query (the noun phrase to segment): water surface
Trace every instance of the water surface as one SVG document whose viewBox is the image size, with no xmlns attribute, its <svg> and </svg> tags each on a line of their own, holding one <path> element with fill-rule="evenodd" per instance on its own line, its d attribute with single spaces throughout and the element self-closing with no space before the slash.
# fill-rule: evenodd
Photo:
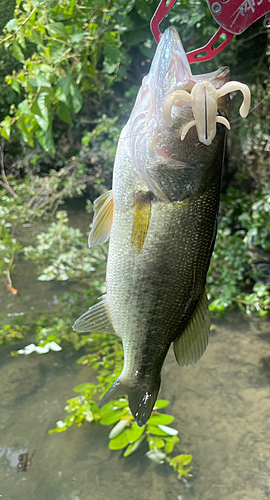
<svg viewBox="0 0 270 500">
<path fill-rule="evenodd" d="M 179 430 L 180 443 L 174 453 L 191 453 L 193 457 L 193 476 L 188 483 L 179 481 L 170 466 L 155 464 L 145 457 L 146 445 L 128 458 L 123 458 L 121 453 L 108 450 L 108 427 L 85 424 L 80 428 L 74 427 L 61 434 L 49 435 L 48 430 L 54 427 L 56 421 L 66 416 L 64 408 L 67 399 L 75 395 L 72 390 L 76 385 L 94 379 L 95 374 L 89 367 L 75 364 L 83 352 L 73 352 L 68 346 L 60 352 L 41 355 L 10 357 L 9 353 L 15 346 L 0 347 L 0 495 L 3 500 L 208 500 L 264 500 L 270 498 L 270 323 L 252 319 L 240 314 L 231 314 L 217 322 L 205 355 L 196 365 L 179 369 L 171 350 L 164 365 L 160 397 L 171 400 L 167 411 L 176 417 L 173 426 Z M 68 284 L 36 282 L 34 264 L 21 264 L 14 274 L 14 284 L 21 292 L 20 298 L 7 295 L 4 285 L 0 283 L 1 317 L 8 321 L 8 315 L 24 311 L 25 317 L 34 311 L 53 308 L 58 296 L 67 290 Z M 29 472 L 17 473 L 18 454 L 36 449 Z M 17 345 L 16 350 L 27 344 L 30 340 L 26 339 Z"/>
</svg>

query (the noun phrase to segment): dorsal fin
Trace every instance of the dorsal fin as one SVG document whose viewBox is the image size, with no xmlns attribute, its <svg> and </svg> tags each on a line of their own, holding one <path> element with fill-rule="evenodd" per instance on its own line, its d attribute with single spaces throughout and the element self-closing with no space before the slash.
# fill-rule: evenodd
<svg viewBox="0 0 270 500">
<path fill-rule="evenodd" d="M 142 248 L 146 238 L 150 221 L 151 215 L 151 201 L 153 198 L 152 192 L 146 193 L 135 193 L 134 198 L 134 217 L 132 235 L 132 243 L 136 248 L 139 253 Z"/>
<path fill-rule="evenodd" d="M 88 311 L 78 318 L 73 326 L 73 330 L 81 332 L 102 333 L 111 333 L 116 334 L 112 324 L 108 305 L 107 300 L 107 295 L 103 295 L 98 303 L 92 306 Z"/>
<path fill-rule="evenodd" d="M 208 344 L 210 328 L 210 316 L 206 292 L 205 290 L 197 306 L 189 323 L 183 332 L 174 342 L 174 353 L 177 361 L 180 366 L 188 365 L 197 362 L 203 354 Z"/>
<path fill-rule="evenodd" d="M 91 248 L 99 244 L 105 243 L 109 239 L 113 216 L 113 202 L 112 191 L 110 190 L 99 197 L 94 203 L 94 211 L 93 226 L 88 239 L 89 247 Z"/>
</svg>

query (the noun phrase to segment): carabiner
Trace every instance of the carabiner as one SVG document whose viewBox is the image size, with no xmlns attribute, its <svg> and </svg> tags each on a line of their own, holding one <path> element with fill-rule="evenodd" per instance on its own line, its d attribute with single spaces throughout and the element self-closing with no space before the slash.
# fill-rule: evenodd
<svg viewBox="0 0 270 500">
<path fill-rule="evenodd" d="M 225 48 L 231 40 L 233 38 L 234 34 L 228 31 L 222 27 L 220 27 L 216 33 L 205 46 L 187 53 L 187 58 L 189 63 L 193 63 L 210 60 L 211 59 Z M 163 33 L 160 32 L 159 25 L 166 15 L 176 2 L 178 0 L 161 0 L 151 20 L 150 24 L 151 30 L 155 39 L 158 44 Z M 216 48 L 214 45 L 222 34 L 226 34 L 226 40 L 220 42 L 220 43 Z"/>
</svg>

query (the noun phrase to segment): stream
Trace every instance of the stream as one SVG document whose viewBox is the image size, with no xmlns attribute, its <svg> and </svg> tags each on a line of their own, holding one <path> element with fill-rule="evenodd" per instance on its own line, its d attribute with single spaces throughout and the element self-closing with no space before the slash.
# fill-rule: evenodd
<svg viewBox="0 0 270 500">
<path fill-rule="evenodd" d="M 29 338 L 11 346 L 0 346 L 0 499 L 7 500 L 216 500 L 264 500 L 270 498 L 270 322 L 248 317 L 241 313 L 230 313 L 214 323 L 209 346 L 201 360 L 195 365 L 179 368 L 170 350 L 163 369 L 160 397 L 171 401 L 166 411 L 176 417 L 172 426 L 179 431 L 180 441 L 173 454 L 186 453 L 193 455 L 193 477 L 188 481 L 178 480 L 175 472 L 167 465 L 159 465 L 152 462 L 145 456 L 146 444 L 128 458 L 122 458 L 122 452 L 108 450 L 108 437 L 111 427 L 85 423 L 81 428 L 73 427 L 62 433 L 50 435 L 47 431 L 55 427 L 55 422 L 66 417 L 64 409 L 67 399 L 76 396 L 72 389 L 78 384 L 94 380 L 96 374 L 90 367 L 76 364 L 76 360 L 83 354 L 66 347 L 61 351 L 40 355 L 35 353 L 28 356 L 12 357 L 8 354 L 29 344 Z M 36 280 L 35 264 L 20 259 L 13 274 L 14 286 L 20 290 L 20 297 L 9 295 L 4 284 L 0 281 L 0 310 L 6 324 L 12 314 L 23 313 L 25 317 L 35 312 L 53 308 L 58 297 L 68 290 L 70 285 L 62 282 L 40 282 Z M 18 473 L 17 468 L 19 454 L 35 451 L 30 471 Z"/>
</svg>

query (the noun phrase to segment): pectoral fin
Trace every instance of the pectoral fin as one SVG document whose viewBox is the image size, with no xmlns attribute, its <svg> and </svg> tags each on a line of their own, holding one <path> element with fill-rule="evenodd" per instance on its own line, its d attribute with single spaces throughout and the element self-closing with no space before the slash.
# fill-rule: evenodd
<svg viewBox="0 0 270 500">
<path fill-rule="evenodd" d="M 88 242 L 90 248 L 100 244 L 105 243 L 109 239 L 113 216 L 113 202 L 112 191 L 108 191 L 99 197 L 94 203 L 94 211 L 93 226 L 89 236 Z"/>
<path fill-rule="evenodd" d="M 210 315 L 208 307 L 208 302 L 206 292 L 204 292 L 197 306 L 189 323 L 183 332 L 174 342 L 174 353 L 177 361 L 180 366 L 188 365 L 197 362 L 203 354 L 208 344 L 210 328 Z"/>
<path fill-rule="evenodd" d="M 73 326 L 73 330 L 81 332 L 86 332 L 97 333 L 95 332 L 104 333 L 109 333 L 116 334 L 112 324 L 106 295 L 104 295 L 98 303 L 93 306 L 85 313 L 79 318 L 78 318 Z"/>
<path fill-rule="evenodd" d="M 135 201 L 134 212 L 134 218 L 132 236 L 132 243 L 136 248 L 139 253 L 144 244 L 147 234 L 151 216 L 151 201 L 153 197 L 152 193 L 150 192 L 145 194 L 135 193 L 134 197 Z"/>
</svg>

